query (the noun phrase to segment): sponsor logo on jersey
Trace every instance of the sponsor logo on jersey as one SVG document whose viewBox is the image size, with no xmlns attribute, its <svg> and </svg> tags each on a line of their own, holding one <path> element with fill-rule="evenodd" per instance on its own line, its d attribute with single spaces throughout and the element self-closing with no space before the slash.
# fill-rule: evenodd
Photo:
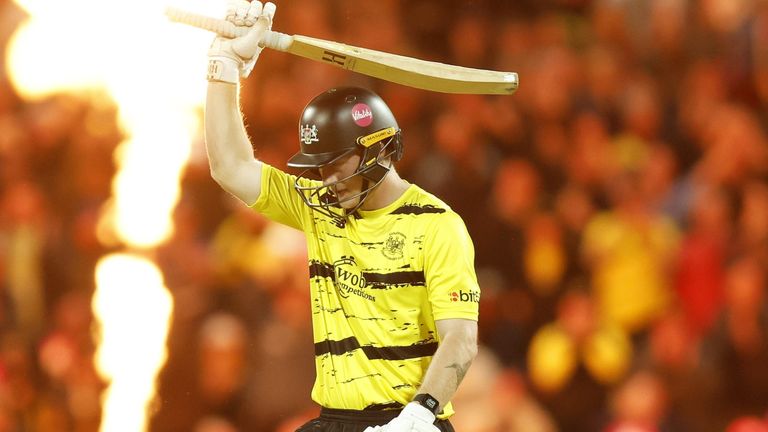
<svg viewBox="0 0 768 432">
<path fill-rule="evenodd" d="M 302 125 L 300 128 L 300 141 L 306 145 L 309 145 L 313 143 L 318 141 L 318 130 L 316 125 Z"/>
<path fill-rule="evenodd" d="M 361 271 L 357 266 L 353 257 L 344 257 L 334 263 L 334 267 L 335 283 L 339 293 L 344 298 L 348 298 L 351 294 L 373 302 L 377 299 L 365 290 L 367 282 Z"/>
<path fill-rule="evenodd" d="M 404 255 L 404 249 L 406 237 L 405 235 L 399 232 L 391 232 L 388 236 L 384 243 L 382 251 L 383 255 L 390 260 L 394 260 L 402 258 Z"/>
<path fill-rule="evenodd" d="M 371 108 L 367 104 L 359 103 L 354 105 L 352 109 L 352 116 L 354 121 L 358 126 L 365 127 L 369 126 L 373 120 L 373 114 Z"/>
<path fill-rule="evenodd" d="M 480 293 L 476 291 L 468 291 L 460 290 L 458 291 L 454 291 L 450 293 L 450 297 L 452 302 L 470 302 L 479 303 L 480 299 Z"/>
</svg>

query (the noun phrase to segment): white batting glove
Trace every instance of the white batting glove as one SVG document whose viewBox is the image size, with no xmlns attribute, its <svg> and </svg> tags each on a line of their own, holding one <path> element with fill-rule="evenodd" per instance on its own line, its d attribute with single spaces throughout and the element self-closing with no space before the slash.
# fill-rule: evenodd
<svg viewBox="0 0 768 432">
<path fill-rule="evenodd" d="M 263 48 L 258 45 L 266 30 L 270 30 L 276 9 L 276 4 L 269 2 L 263 5 L 260 1 L 234 0 L 229 0 L 226 19 L 237 26 L 252 28 L 245 36 L 232 39 L 221 36 L 217 36 L 208 50 L 209 62 L 207 77 L 208 81 L 220 81 L 232 83 L 237 83 L 240 78 L 247 78 L 254 66 L 259 55 Z"/>
<path fill-rule="evenodd" d="M 385 425 L 366 428 L 364 432 L 440 432 L 440 429 L 434 425 L 436 418 L 434 414 L 426 408 L 416 402 L 412 402 L 407 404 L 400 414 L 395 418 Z"/>
</svg>

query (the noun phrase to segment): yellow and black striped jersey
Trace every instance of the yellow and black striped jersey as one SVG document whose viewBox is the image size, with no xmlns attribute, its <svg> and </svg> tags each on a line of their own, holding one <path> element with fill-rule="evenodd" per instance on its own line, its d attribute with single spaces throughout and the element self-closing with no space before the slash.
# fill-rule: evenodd
<svg viewBox="0 0 768 432">
<path fill-rule="evenodd" d="M 317 374 L 312 393 L 312 399 L 324 407 L 356 410 L 397 408 L 409 402 L 415 393 L 439 343 L 435 320 L 455 318 L 477 320 L 480 292 L 474 269 L 474 248 L 462 219 L 442 201 L 413 184 L 401 197 L 387 207 L 372 211 L 359 211 L 341 228 L 329 217 L 309 208 L 292 186 L 297 178 L 265 164 L 263 171 L 261 196 L 251 207 L 273 220 L 306 232 L 309 258 L 313 327 Z M 452 408 L 448 403 L 440 417 L 451 416 Z M 312 180 L 298 179 L 308 185 Z"/>
</svg>

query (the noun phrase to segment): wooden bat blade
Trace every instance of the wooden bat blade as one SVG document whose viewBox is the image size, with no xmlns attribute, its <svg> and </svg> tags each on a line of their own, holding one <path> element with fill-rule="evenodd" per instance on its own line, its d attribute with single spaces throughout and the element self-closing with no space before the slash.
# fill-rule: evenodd
<svg viewBox="0 0 768 432">
<path fill-rule="evenodd" d="M 293 35 L 293 43 L 288 50 L 290 53 L 380 79 L 420 89 L 446 93 L 481 94 L 512 94 L 518 89 L 518 75 L 513 72 L 503 72 L 465 67 L 423 60 L 300 35 Z"/>
<path fill-rule="evenodd" d="M 261 42 L 263 46 L 297 55 L 309 59 L 322 62 L 369 76 L 407 86 L 435 92 L 467 94 L 512 94 L 517 90 L 519 83 L 517 74 L 513 72 L 504 72 L 471 68 L 430 61 L 299 35 L 290 36 L 277 32 L 267 32 Z M 165 13 L 171 20 L 215 32 L 226 37 L 238 37 L 246 33 L 249 28 L 239 27 L 228 21 L 209 17 L 169 7 Z"/>
</svg>

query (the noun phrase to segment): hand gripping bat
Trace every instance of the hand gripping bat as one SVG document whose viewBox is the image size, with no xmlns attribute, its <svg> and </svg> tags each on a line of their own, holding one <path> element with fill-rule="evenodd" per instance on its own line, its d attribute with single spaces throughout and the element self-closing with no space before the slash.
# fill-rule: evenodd
<svg viewBox="0 0 768 432">
<path fill-rule="evenodd" d="M 289 35 L 274 31 L 267 31 L 260 44 L 264 47 L 285 52 L 398 84 L 425 90 L 446 93 L 471 94 L 512 94 L 518 89 L 518 74 L 513 72 L 505 72 L 471 68 L 423 60 L 301 35 Z M 166 10 L 166 15 L 170 20 L 214 32 L 220 35 L 233 38 L 244 35 L 250 28 L 239 27 L 228 21 L 194 13 L 169 6 Z"/>
</svg>

